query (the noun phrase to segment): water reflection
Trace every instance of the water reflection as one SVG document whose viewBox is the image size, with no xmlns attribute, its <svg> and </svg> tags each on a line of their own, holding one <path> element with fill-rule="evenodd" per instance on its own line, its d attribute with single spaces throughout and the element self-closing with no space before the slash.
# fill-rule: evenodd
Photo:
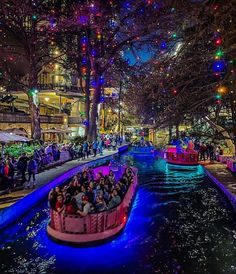
<svg viewBox="0 0 236 274">
<path fill-rule="evenodd" d="M 50 240 L 45 233 L 48 220 L 48 211 L 46 202 L 33 210 L 17 224 L 2 232 L 0 238 L 1 249 L 0 254 L 1 265 L 0 272 L 5 273 L 145 273 L 236 273 L 236 223 L 235 215 L 226 198 L 205 178 L 201 167 L 190 167 L 180 171 L 173 166 L 166 165 L 163 160 L 155 161 L 151 159 L 145 161 L 140 159 L 134 163 L 140 169 L 139 176 L 140 184 L 126 228 L 115 240 L 99 246 L 87 248 L 78 248 L 58 244 Z"/>
</svg>

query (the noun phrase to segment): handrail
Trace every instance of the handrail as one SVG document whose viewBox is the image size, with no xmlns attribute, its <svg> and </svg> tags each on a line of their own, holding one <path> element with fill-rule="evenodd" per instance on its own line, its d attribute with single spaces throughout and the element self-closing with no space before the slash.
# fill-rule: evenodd
<svg viewBox="0 0 236 274">
<path fill-rule="evenodd" d="M 53 229 L 62 233 L 71 234 L 89 234 L 103 232 L 110 229 L 117 227 L 126 222 L 127 218 L 127 212 L 135 192 L 137 184 L 137 175 L 135 171 L 134 177 L 134 181 L 130 184 L 129 188 L 124 197 L 121 203 L 116 207 L 112 209 L 97 213 L 93 213 L 83 217 L 75 214 L 59 213 L 52 209 L 50 213 L 51 219 L 49 226 Z"/>
<path fill-rule="evenodd" d="M 197 152 L 187 153 L 180 153 L 180 154 L 173 152 L 166 152 L 166 159 L 169 160 L 174 160 L 178 161 L 179 160 L 183 162 L 197 162 L 198 160 L 198 154 Z"/>
</svg>

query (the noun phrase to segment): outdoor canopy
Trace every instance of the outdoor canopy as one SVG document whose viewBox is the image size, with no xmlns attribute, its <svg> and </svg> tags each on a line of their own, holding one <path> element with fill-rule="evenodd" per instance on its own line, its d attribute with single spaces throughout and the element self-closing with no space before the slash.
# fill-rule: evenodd
<svg viewBox="0 0 236 274">
<path fill-rule="evenodd" d="M 9 143 L 12 142 L 27 142 L 32 141 L 29 138 L 25 137 L 10 133 L 8 133 L 0 131 L 0 143 L 3 144 Z"/>
</svg>

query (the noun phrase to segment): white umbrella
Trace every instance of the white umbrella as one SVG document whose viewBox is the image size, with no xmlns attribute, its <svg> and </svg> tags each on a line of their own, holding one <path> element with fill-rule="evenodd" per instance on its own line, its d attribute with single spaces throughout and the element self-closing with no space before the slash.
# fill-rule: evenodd
<svg viewBox="0 0 236 274">
<path fill-rule="evenodd" d="M 9 133 L 22 136 L 27 136 L 27 132 L 23 130 L 16 128 L 10 128 L 2 131 L 8 133 Z"/>
<path fill-rule="evenodd" d="M 29 142 L 30 140 L 29 138 L 13 134 L 9 133 L 3 132 L 0 131 L 0 142 L 2 145 L 2 156 L 4 152 L 4 145 L 11 142 Z"/>
<path fill-rule="evenodd" d="M 7 144 L 5 143 L 16 142 L 29 142 L 30 140 L 29 138 L 25 137 L 10 133 L 2 132 L 0 130 L 0 143 Z"/>
</svg>

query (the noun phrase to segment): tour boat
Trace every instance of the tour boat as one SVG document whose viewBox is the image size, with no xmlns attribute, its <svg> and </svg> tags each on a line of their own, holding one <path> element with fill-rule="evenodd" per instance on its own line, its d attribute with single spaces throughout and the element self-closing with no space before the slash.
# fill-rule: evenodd
<svg viewBox="0 0 236 274">
<path fill-rule="evenodd" d="M 53 240 L 61 242 L 68 244 L 77 245 L 91 245 L 103 242 L 114 237 L 124 229 L 128 218 L 130 209 L 136 192 L 137 184 L 137 169 L 132 167 L 134 174 L 134 181 L 129 187 L 121 203 L 116 207 L 109 210 L 97 213 L 88 214 L 87 216 L 83 217 L 77 214 L 72 215 L 64 213 L 59 213 L 51 209 L 50 214 L 51 219 L 47 227 L 47 233 Z M 102 166 L 94 169 L 95 174 L 102 171 L 104 175 L 108 175 L 110 168 L 109 166 Z M 122 167 L 121 169 L 114 173 L 117 179 L 121 176 L 125 168 L 126 167 Z"/>
<path fill-rule="evenodd" d="M 167 162 L 167 163 L 171 164 L 180 165 L 186 165 L 184 166 L 191 165 L 198 165 L 198 154 L 195 150 L 191 149 L 182 149 L 182 151 L 178 153 L 176 147 L 171 147 L 169 148 L 168 148 L 165 154 L 165 158 Z"/>
<path fill-rule="evenodd" d="M 132 146 L 132 149 L 131 154 L 135 157 L 152 157 L 156 156 L 154 154 L 155 150 L 154 146 Z"/>
</svg>

